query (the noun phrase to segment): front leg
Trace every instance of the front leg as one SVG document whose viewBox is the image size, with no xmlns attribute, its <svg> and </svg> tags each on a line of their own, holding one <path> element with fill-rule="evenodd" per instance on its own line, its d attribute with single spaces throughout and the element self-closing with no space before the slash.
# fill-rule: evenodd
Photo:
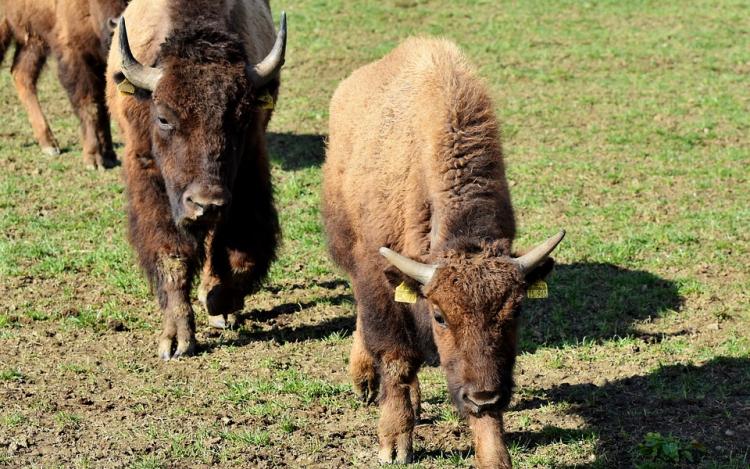
<svg viewBox="0 0 750 469">
<path fill-rule="evenodd" d="M 190 280 L 190 273 L 187 261 L 177 256 L 161 254 L 157 262 L 157 290 L 160 303 L 163 309 L 163 330 L 160 340 L 158 350 L 159 357 L 165 360 L 176 359 L 183 355 L 190 355 L 194 352 L 196 344 L 195 331 L 195 317 L 189 300 Z"/>
<path fill-rule="evenodd" d="M 504 430 L 502 414 L 486 414 L 479 416 L 469 416 L 469 422 L 474 434 L 476 465 L 478 469 L 511 469 L 512 467 L 510 456 L 504 441 Z"/>
<path fill-rule="evenodd" d="M 129 201 L 129 222 L 130 240 L 138 253 L 139 261 L 155 288 L 163 314 L 163 329 L 158 348 L 159 357 L 166 360 L 190 354 L 195 350 L 195 320 L 189 300 L 191 281 L 196 265 L 202 254 L 195 241 L 175 227 L 169 202 L 160 173 L 147 148 L 144 144 L 140 149 L 128 145 L 124 162 L 124 175 Z M 143 136 L 141 142 L 149 143 Z M 131 134 L 128 139 L 134 139 Z"/>
<path fill-rule="evenodd" d="M 208 311 L 210 325 L 214 327 L 226 327 L 236 320 L 235 314 L 243 308 L 245 296 L 257 291 L 267 276 L 271 263 L 275 259 L 280 230 L 277 213 L 273 204 L 272 187 L 264 143 L 262 139 L 248 146 L 253 149 L 253 158 L 245 161 L 238 171 L 237 181 L 233 190 L 233 198 L 228 219 L 206 238 L 206 260 L 199 289 L 199 297 Z"/>
<path fill-rule="evenodd" d="M 365 345 L 363 337 L 362 315 L 366 313 L 358 310 L 356 329 L 353 335 L 353 343 L 350 355 L 349 371 L 353 384 L 353 388 L 356 395 L 364 402 L 369 405 L 377 398 L 380 384 L 380 380 L 373 356 L 368 350 Z"/>
<path fill-rule="evenodd" d="M 215 231 L 212 230 L 207 236 L 205 240 L 205 248 L 207 253 L 201 277 L 201 281 L 198 290 L 198 300 L 204 307 L 208 314 L 208 325 L 218 329 L 222 329 L 233 326 L 236 322 L 236 316 L 221 309 L 218 298 L 222 293 L 222 282 L 218 272 L 214 268 L 212 247 L 214 238 Z"/>
<path fill-rule="evenodd" d="M 382 363 L 381 374 L 383 381 L 383 392 L 381 402 L 381 416 L 379 422 L 379 444 L 378 459 L 381 464 L 410 464 L 413 458 L 412 439 L 418 411 L 414 407 L 414 403 L 418 401 L 413 392 L 413 385 L 416 381 L 417 368 L 405 360 L 400 358 L 383 357 Z"/>
</svg>

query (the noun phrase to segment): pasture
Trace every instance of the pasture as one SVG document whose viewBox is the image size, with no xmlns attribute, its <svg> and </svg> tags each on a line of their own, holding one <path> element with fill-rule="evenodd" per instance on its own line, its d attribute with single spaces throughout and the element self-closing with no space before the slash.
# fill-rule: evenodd
<svg viewBox="0 0 750 469">
<path fill-rule="evenodd" d="M 519 231 L 516 247 L 528 247 L 565 228 L 569 233 L 554 254 L 558 268 L 549 280 L 550 298 L 526 300 L 516 372 L 517 391 L 505 417 L 509 450 L 516 468 L 750 468 L 750 189 L 750 25 L 750 4 L 741 0 L 661 1 L 571 1 L 421 0 L 343 1 L 303 0 L 272 5 L 277 23 L 282 9 L 288 13 L 289 40 L 280 96 L 268 137 L 284 245 L 265 287 L 247 300 L 236 329 L 221 332 L 207 328 L 205 313 L 197 303 L 198 355 L 165 363 L 156 357 L 161 315 L 127 240 L 127 221 L 120 169 L 86 172 L 81 159 L 80 127 L 50 62 L 40 81 L 40 99 L 63 152 L 54 158 L 40 154 L 10 75 L 11 50 L 0 68 L 0 467 L 39 468 L 377 467 L 377 406 L 366 407 L 355 398 L 346 370 L 356 310 L 347 280 L 328 258 L 320 213 L 320 192 L 329 100 L 338 82 L 358 67 L 382 56 L 411 33 L 451 37 L 462 47 L 487 82 L 500 120 Z M 415 468 L 469 467 L 474 463 L 470 432 L 448 403 L 444 375 L 439 367 L 422 370 L 423 414 L 415 435 Z M 122 156 L 122 137 L 115 132 L 118 156 Z"/>
</svg>

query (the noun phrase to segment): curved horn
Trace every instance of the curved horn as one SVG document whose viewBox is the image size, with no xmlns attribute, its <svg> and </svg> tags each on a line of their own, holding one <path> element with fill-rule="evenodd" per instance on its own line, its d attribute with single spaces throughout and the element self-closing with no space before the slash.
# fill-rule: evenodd
<svg viewBox="0 0 750 469">
<path fill-rule="evenodd" d="M 125 18 L 121 17 L 119 25 L 119 50 L 121 57 L 121 66 L 122 72 L 128 80 L 136 87 L 153 92 L 163 73 L 161 69 L 144 66 L 135 59 L 130 48 L 125 23 Z"/>
<path fill-rule="evenodd" d="M 279 71 L 284 64 L 285 60 L 286 40 L 287 36 L 286 15 L 283 11 L 282 13 L 276 40 L 274 45 L 271 51 L 263 61 L 255 65 L 248 65 L 246 68 L 247 75 L 254 88 L 260 88 L 271 80 Z"/>
<path fill-rule="evenodd" d="M 524 275 L 527 275 L 533 271 L 540 263 L 544 261 L 563 239 L 567 231 L 563 230 L 551 237 L 546 241 L 521 257 L 515 259 L 515 263 Z"/>
<path fill-rule="evenodd" d="M 411 278 L 424 285 L 430 282 L 437 268 L 437 265 L 424 264 L 413 260 L 385 247 L 381 247 L 379 251 L 392 265 Z"/>
</svg>

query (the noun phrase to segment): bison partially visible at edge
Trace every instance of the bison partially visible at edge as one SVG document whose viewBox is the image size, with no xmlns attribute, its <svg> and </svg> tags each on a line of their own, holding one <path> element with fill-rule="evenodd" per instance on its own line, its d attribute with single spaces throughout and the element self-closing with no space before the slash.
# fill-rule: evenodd
<svg viewBox="0 0 750 469">
<path fill-rule="evenodd" d="M 81 121 L 83 133 L 83 163 L 90 168 L 108 168 L 116 165 L 117 161 L 112 142 L 109 118 L 105 104 L 105 87 L 104 76 L 107 55 L 113 29 L 128 0 L 0 0 L 0 64 L 13 38 L 17 42 L 11 71 L 20 98 L 27 112 L 35 138 L 44 153 L 51 155 L 59 154 L 59 146 L 51 131 L 38 101 L 36 84 L 47 57 L 50 53 L 57 59 L 58 76 L 69 97 L 74 110 Z"/>
<path fill-rule="evenodd" d="M 266 0 L 133 0 L 124 12 L 109 55 L 107 75 L 107 100 L 110 110 L 122 130 L 126 142 L 123 163 L 129 214 L 130 240 L 138 252 L 139 261 L 154 285 L 163 313 L 163 329 L 158 348 L 159 357 L 169 359 L 192 353 L 196 347 L 194 314 L 189 297 L 193 280 L 203 265 L 198 297 L 208 309 L 210 325 L 224 327 L 229 316 L 244 306 L 244 297 L 260 285 L 275 257 L 280 230 L 273 195 L 265 133 L 278 92 L 286 45 L 286 20 L 283 14 L 277 35 Z"/>
<path fill-rule="evenodd" d="M 512 372 L 517 352 L 517 322 L 522 300 L 529 283 L 549 273 L 554 265 L 549 255 L 564 236 L 564 230 L 521 257 L 512 255 L 515 221 L 506 179 L 501 145 L 491 100 L 460 50 L 451 42 L 414 37 L 380 60 L 355 71 L 336 91 L 330 107 L 330 137 L 324 169 L 324 215 L 331 256 L 349 273 L 357 303 L 357 328 L 350 360 L 350 372 L 356 392 L 371 402 L 381 392 L 379 431 L 379 461 L 405 463 L 412 460 L 412 433 L 420 412 L 419 367 L 437 353 L 447 374 L 451 399 L 473 428 L 477 463 L 480 468 L 512 467 L 505 444 L 502 414 L 510 399 L 513 385 Z M 413 303 L 394 301 L 394 290 L 403 282 L 407 299 Z"/>
</svg>

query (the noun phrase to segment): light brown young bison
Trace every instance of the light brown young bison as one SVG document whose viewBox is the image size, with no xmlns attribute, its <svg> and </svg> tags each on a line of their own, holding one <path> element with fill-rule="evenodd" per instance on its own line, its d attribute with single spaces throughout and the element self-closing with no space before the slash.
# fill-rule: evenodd
<svg viewBox="0 0 750 469">
<path fill-rule="evenodd" d="M 258 287 L 274 258 L 280 230 L 273 199 L 265 130 L 271 116 L 270 105 L 277 97 L 286 44 L 286 21 L 283 15 L 277 36 L 267 0 L 133 0 L 123 15 L 110 52 L 107 73 L 107 103 L 125 138 L 124 176 L 129 204 L 130 239 L 138 252 L 140 262 L 154 285 L 163 311 L 163 330 L 158 349 L 159 357 L 169 359 L 192 353 L 196 344 L 194 315 L 189 298 L 193 278 L 203 264 L 199 297 L 208 310 L 210 325 L 223 327 L 228 316 L 244 306 L 244 297 Z"/>
<path fill-rule="evenodd" d="M 331 256 L 349 273 L 357 303 L 357 325 L 349 368 L 356 392 L 371 402 L 380 390 L 379 461 L 405 463 L 412 460 L 412 433 L 420 412 L 419 368 L 437 353 L 446 373 L 452 401 L 473 427 L 478 468 L 512 467 L 503 438 L 502 412 L 510 399 L 513 385 L 512 372 L 517 352 L 517 322 L 523 296 L 529 283 L 549 273 L 554 262 L 548 256 L 565 235 L 563 231 L 519 258 L 512 254 L 515 225 L 496 120 L 489 97 L 459 48 L 448 41 L 412 37 L 380 60 L 357 70 L 337 88 L 330 107 L 330 138 L 324 170 L 324 215 Z M 394 301 L 394 291 L 402 282 L 414 294 L 413 303 Z"/>
<path fill-rule="evenodd" d="M 26 110 L 36 139 L 44 153 L 51 155 L 59 155 L 59 147 L 42 112 L 38 99 L 36 84 L 47 57 L 51 52 L 58 62 L 58 76 L 69 97 L 74 110 L 81 121 L 83 132 L 83 163 L 90 168 L 115 166 L 117 161 L 112 142 L 109 117 L 105 104 L 105 88 L 104 75 L 108 50 L 114 25 L 127 4 L 127 0 L 0 0 L 0 63 L 11 42 L 15 38 L 16 48 L 11 71 L 21 100 Z"/>
</svg>

